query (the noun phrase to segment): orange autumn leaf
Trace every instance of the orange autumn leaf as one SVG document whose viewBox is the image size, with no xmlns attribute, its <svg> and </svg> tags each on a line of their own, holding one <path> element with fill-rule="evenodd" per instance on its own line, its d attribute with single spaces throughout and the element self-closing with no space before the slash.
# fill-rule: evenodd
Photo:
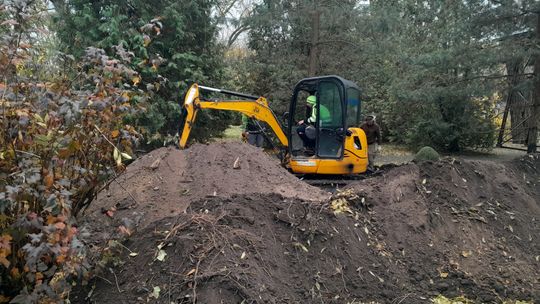
<svg viewBox="0 0 540 304">
<path fill-rule="evenodd" d="M 55 224 L 55 227 L 60 230 L 61 230 L 65 229 L 66 225 L 62 222 L 59 222 Z"/>
<path fill-rule="evenodd" d="M 59 255 L 56 259 L 57 264 L 61 264 L 64 263 L 66 258 L 65 255 Z"/>
<path fill-rule="evenodd" d="M 12 277 L 16 279 L 20 277 L 20 272 L 18 268 L 17 267 L 13 267 L 15 268 L 11 269 L 10 274 Z"/>
<path fill-rule="evenodd" d="M 11 263 L 4 257 L 0 255 L 0 264 L 2 264 L 5 268 L 9 268 L 9 267 Z"/>
<path fill-rule="evenodd" d="M 47 174 L 44 178 L 44 183 L 47 189 L 50 189 L 52 186 L 54 182 L 54 178 L 53 178 L 52 174 Z"/>
<path fill-rule="evenodd" d="M 65 159 L 69 157 L 71 155 L 71 151 L 69 149 L 63 148 L 64 149 L 59 149 L 58 151 L 58 155 L 61 159 Z"/>
<path fill-rule="evenodd" d="M 54 224 L 57 220 L 57 218 L 56 217 L 52 215 L 48 215 L 46 221 L 47 224 L 49 225 Z"/>
<path fill-rule="evenodd" d="M 112 138 L 117 138 L 119 136 L 120 132 L 119 130 L 115 130 L 111 131 L 111 134 Z"/>
</svg>

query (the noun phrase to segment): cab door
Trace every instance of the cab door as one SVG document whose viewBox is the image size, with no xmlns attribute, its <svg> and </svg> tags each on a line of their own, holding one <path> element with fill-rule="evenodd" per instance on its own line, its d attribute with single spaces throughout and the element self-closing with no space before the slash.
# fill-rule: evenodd
<svg viewBox="0 0 540 304">
<path fill-rule="evenodd" d="M 322 80 L 318 83 L 317 96 L 317 145 L 317 156 L 322 159 L 339 159 L 343 157 L 344 138 L 343 131 L 345 128 L 344 111 L 343 106 L 344 102 L 344 93 L 343 85 L 339 82 L 332 79 Z"/>
</svg>

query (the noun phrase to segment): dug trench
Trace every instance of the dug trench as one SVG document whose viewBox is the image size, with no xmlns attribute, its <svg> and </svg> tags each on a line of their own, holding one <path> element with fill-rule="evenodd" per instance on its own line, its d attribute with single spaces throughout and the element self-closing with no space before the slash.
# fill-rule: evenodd
<svg viewBox="0 0 540 304">
<path fill-rule="evenodd" d="M 185 151 L 164 148 L 155 151 L 134 162 L 86 212 L 80 221 L 91 237 L 87 239 L 95 266 L 95 277 L 88 285 L 77 287 L 71 297 L 73 303 L 361 303 L 373 301 L 379 303 L 423 303 L 440 294 L 450 297 L 462 295 L 479 303 L 499 303 L 508 298 L 540 302 L 540 222 L 540 157 L 533 155 L 507 162 L 471 161 L 449 158 L 436 162 L 404 165 L 389 169 L 382 175 L 354 182 L 332 195 L 306 184 L 280 167 L 274 159 L 254 147 L 231 142 L 207 145 L 196 145 Z"/>
</svg>

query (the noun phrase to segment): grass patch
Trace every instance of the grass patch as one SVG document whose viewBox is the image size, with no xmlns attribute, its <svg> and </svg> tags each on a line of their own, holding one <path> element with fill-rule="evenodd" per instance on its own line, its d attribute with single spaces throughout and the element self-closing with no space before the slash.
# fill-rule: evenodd
<svg viewBox="0 0 540 304">
<path fill-rule="evenodd" d="M 241 135 L 243 130 L 241 125 L 236 126 L 234 125 L 230 125 L 223 133 L 222 138 L 225 139 L 235 139 L 240 141 L 241 139 Z"/>
</svg>

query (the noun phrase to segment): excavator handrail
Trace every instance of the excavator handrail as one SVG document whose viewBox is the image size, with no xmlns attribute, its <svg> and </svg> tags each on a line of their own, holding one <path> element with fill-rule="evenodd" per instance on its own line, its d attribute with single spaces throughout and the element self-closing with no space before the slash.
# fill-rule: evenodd
<svg viewBox="0 0 540 304">
<path fill-rule="evenodd" d="M 196 118 L 197 111 L 204 108 L 211 109 L 235 111 L 242 113 L 250 117 L 264 122 L 268 124 L 275 134 L 280 142 L 284 147 L 288 147 L 288 139 L 281 125 L 273 112 L 269 107 L 266 98 L 220 89 L 203 86 L 197 84 L 193 84 L 188 91 L 185 98 L 183 107 L 185 108 L 186 112 L 185 120 L 183 130 L 179 141 L 179 145 L 181 149 L 185 148 L 190 133 Z M 210 91 L 245 98 L 251 100 L 223 100 L 213 101 L 201 100 L 199 92 L 201 90 Z"/>
</svg>

